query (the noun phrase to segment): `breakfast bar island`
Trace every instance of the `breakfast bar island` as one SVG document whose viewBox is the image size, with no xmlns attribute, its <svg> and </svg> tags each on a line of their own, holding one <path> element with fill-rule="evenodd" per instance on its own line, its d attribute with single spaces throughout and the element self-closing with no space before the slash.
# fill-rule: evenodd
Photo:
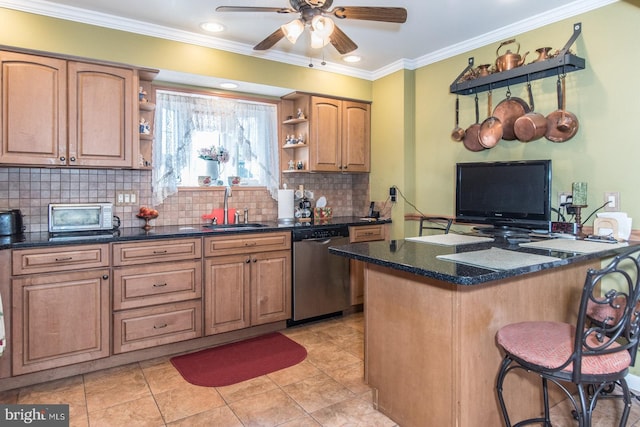
<svg viewBox="0 0 640 427">
<path fill-rule="evenodd" d="M 531 320 L 544 320 L 574 323 L 587 268 L 600 268 L 602 261 L 627 248 L 627 244 L 612 245 L 575 241 L 576 251 L 537 248 L 508 244 L 503 238 L 488 242 L 450 246 L 405 240 L 353 244 L 330 248 L 332 253 L 365 262 L 365 380 L 374 390 L 374 406 L 403 427 L 446 426 L 470 427 L 503 425 L 495 390 L 495 382 L 502 356 L 495 342 L 496 331 L 506 324 Z M 504 386 L 512 420 L 522 419 L 542 411 L 542 393 L 538 378 L 511 374 Z M 514 256 L 524 261 L 499 268 L 487 268 L 472 265 L 464 259 L 465 254 L 490 254 L 494 261 Z M 551 394 L 552 406 L 564 397 Z M 442 259 L 448 257 L 455 258 L 463 255 L 461 260 Z"/>
</svg>

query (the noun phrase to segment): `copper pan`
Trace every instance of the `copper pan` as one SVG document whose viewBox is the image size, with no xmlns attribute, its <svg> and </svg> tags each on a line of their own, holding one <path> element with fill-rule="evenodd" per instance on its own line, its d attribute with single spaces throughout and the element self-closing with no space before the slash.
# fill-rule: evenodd
<svg viewBox="0 0 640 427">
<path fill-rule="evenodd" d="M 490 90 L 488 94 L 488 116 L 481 125 L 479 131 L 479 143 L 485 148 L 489 149 L 494 147 L 501 140 L 503 133 L 502 124 L 500 120 L 492 115 L 492 91 Z"/>
<path fill-rule="evenodd" d="M 546 116 L 547 122 L 547 130 L 545 136 L 547 139 L 553 142 L 564 142 L 572 138 L 578 132 L 579 124 L 577 117 L 572 113 L 565 110 L 566 99 L 564 79 L 564 75 L 561 79 L 559 76 L 557 83 L 558 101 L 558 109 Z"/>
<path fill-rule="evenodd" d="M 522 99 L 515 97 L 511 97 L 510 89 L 508 88 L 506 98 L 498 104 L 494 110 L 493 115 L 495 117 L 501 121 L 503 133 L 502 139 L 507 140 L 515 140 L 516 138 L 514 127 L 515 121 L 520 117 L 530 112 L 529 105 Z"/>
<path fill-rule="evenodd" d="M 547 130 L 547 120 L 545 116 L 539 113 L 535 112 L 534 102 L 530 83 L 528 81 L 527 88 L 531 111 L 517 119 L 514 124 L 514 130 L 518 140 L 525 142 L 530 142 L 542 138 L 545 134 Z"/>
<path fill-rule="evenodd" d="M 463 139 L 463 143 L 465 147 L 470 151 L 476 152 L 481 151 L 485 149 L 479 142 L 479 134 L 480 126 L 479 120 L 478 97 L 476 92 L 475 101 L 475 114 L 476 122 L 467 128 Z"/>
</svg>

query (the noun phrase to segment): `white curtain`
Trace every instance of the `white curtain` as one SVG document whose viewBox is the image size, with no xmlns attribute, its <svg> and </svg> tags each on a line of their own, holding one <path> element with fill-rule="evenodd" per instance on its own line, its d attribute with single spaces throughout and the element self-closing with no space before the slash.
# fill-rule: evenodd
<svg viewBox="0 0 640 427">
<path fill-rule="evenodd" d="M 258 180 L 265 185 L 275 200 L 279 183 L 279 163 L 277 139 L 277 107 L 272 104 L 235 100 L 211 96 L 163 91 L 157 91 L 156 98 L 155 136 L 153 150 L 153 170 L 152 174 L 153 202 L 154 206 L 161 204 L 165 198 L 177 192 L 180 179 L 180 171 L 192 162 L 192 133 L 196 131 L 217 131 L 225 136 L 223 144 L 230 151 L 242 150 L 244 157 L 258 164 Z M 234 142 L 237 147 L 230 147 Z"/>
</svg>

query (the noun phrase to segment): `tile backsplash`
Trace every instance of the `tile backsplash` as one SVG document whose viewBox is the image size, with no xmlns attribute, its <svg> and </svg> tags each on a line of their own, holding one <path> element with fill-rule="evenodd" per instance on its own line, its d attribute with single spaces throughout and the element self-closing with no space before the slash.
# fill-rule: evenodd
<svg viewBox="0 0 640 427">
<path fill-rule="evenodd" d="M 136 205 L 114 206 L 114 214 L 121 218 L 122 227 L 135 227 L 144 225 L 135 215 L 140 206 L 150 206 L 151 196 L 151 171 L 143 170 L 38 168 L 0 167 L 0 208 L 21 209 L 27 232 L 47 231 L 47 209 L 49 203 L 116 202 L 116 194 L 120 192 L 135 191 L 139 197 Z M 369 174 L 344 174 L 314 173 L 286 176 L 284 182 L 291 188 L 296 188 L 300 185 L 313 192 L 316 198 L 324 195 L 336 216 L 366 215 L 369 203 Z M 154 207 L 159 211 L 159 216 L 152 224 L 159 225 L 182 225 L 202 223 L 201 215 L 223 206 L 224 186 L 203 188 L 185 188 L 166 199 L 162 205 Z M 277 203 L 263 187 L 240 187 L 233 187 L 233 193 L 229 201 L 229 208 L 241 209 L 248 208 L 250 222 L 273 221 L 277 220 Z"/>
</svg>

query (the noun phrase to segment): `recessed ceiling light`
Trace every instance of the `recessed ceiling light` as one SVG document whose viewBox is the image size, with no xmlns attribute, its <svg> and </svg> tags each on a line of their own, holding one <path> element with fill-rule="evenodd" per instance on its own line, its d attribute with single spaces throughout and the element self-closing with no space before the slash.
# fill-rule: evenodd
<svg viewBox="0 0 640 427">
<path fill-rule="evenodd" d="M 219 84 L 220 87 L 226 89 L 234 89 L 238 87 L 238 84 L 231 82 L 224 82 Z"/>
<path fill-rule="evenodd" d="M 199 25 L 204 30 L 208 32 L 221 32 L 225 30 L 225 27 L 221 24 L 214 22 L 205 22 Z"/>
<path fill-rule="evenodd" d="M 352 63 L 359 62 L 361 59 L 361 57 L 357 55 L 349 55 L 345 57 L 342 59 L 346 62 Z"/>
</svg>

